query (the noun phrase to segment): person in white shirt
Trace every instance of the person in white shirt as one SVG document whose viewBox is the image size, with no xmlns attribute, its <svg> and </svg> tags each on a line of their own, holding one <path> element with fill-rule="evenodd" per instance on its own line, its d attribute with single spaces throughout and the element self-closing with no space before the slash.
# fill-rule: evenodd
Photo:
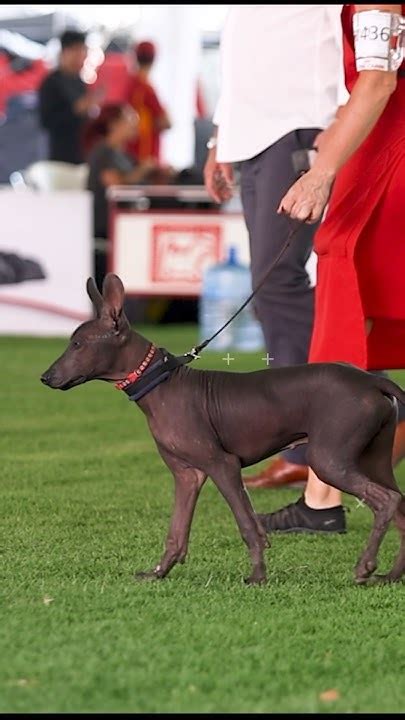
<svg viewBox="0 0 405 720">
<path fill-rule="evenodd" d="M 213 121 L 217 131 L 207 144 L 209 151 L 204 172 L 206 189 L 218 203 L 232 196 L 233 163 L 240 163 L 240 188 L 244 215 L 249 234 L 253 288 L 281 250 L 290 226 L 286 217 L 277 213 L 280 200 L 297 177 L 293 162 L 293 152 L 312 148 L 315 138 L 331 121 L 344 95 L 340 14 L 342 5 L 235 5 L 230 8 L 221 39 L 221 93 Z M 255 309 L 263 329 L 267 349 L 273 360 L 272 367 L 307 363 L 314 313 L 314 292 L 306 269 L 317 224 L 302 226 L 288 249 L 256 296 Z M 304 484 L 308 476 L 305 449 L 300 447 L 285 452 L 259 475 L 244 479 L 250 487 L 274 487 L 287 484 Z"/>
</svg>

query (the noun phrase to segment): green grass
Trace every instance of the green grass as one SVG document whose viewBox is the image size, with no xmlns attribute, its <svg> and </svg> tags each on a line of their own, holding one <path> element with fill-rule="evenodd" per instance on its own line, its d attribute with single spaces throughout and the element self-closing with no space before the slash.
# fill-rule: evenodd
<svg viewBox="0 0 405 720">
<path fill-rule="evenodd" d="M 64 340 L 0 339 L 1 381 L 0 455 L 2 471 L 0 557 L 0 713 L 87 712 L 402 712 L 405 708 L 405 585 L 359 588 L 352 583 L 352 569 L 371 525 L 371 514 L 347 497 L 349 534 L 335 537 L 276 536 L 267 555 L 269 579 L 267 586 L 249 589 L 242 582 L 249 569 L 248 556 L 227 506 L 211 483 L 205 485 L 194 520 L 189 558 L 163 582 L 142 584 L 133 581 L 133 571 L 151 567 L 160 556 L 172 505 L 172 478 L 157 454 L 142 413 L 113 388 L 98 382 L 61 394 L 40 386 L 39 376 L 65 346 Z M 193 328 L 155 328 L 147 332 L 151 338 L 177 352 L 188 350 L 195 339 Z M 250 494 L 258 511 L 274 509 L 297 496 L 297 491 L 261 491 Z M 397 549 L 397 534 L 391 529 L 380 554 L 381 569 L 388 568 Z M 263 367 L 259 354 L 234 360 L 232 371 Z M 224 367 L 221 356 L 206 352 L 200 367 Z M 335 689 L 339 699 L 322 702 L 320 693 Z M 405 374 L 397 373 L 396 379 L 405 384 Z"/>
</svg>

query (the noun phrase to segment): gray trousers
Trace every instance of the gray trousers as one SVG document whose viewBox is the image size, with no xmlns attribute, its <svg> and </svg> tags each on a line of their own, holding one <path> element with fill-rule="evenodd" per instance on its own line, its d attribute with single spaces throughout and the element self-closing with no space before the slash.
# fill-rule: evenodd
<svg viewBox="0 0 405 720">
<path fill-rule="evenodd" d="M 263 330 L 267 350 L 273 359 L 271 367 L 279 367 L 307 362 L 313 323 L 314 307 L 314 293 L 305 267 L 310 255 L 317 225 L 304 225 L 294 236 L 290 245 L 255 298 L 255 309 Z M 256 285 L 279 252 L 286 239 L 291 226 L 287 218 L 276 213 L 280 200 L 296 179 L 291 156 L 293 151 L 312 147 L 313 142 L 320 129 L 313 128 L 292 131 L 258 155 L 241 163 L 241 196 L 244 215 L 249 235 L 251 260 L 252 286 Z M 286 460 L 300 464 L 306 464 L 306 449 L 302 446 L 283 453 Z"/>
</svg>

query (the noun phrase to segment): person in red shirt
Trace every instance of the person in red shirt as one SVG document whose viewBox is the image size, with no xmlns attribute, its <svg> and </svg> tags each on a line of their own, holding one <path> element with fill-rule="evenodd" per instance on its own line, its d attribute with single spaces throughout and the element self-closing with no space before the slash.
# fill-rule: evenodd
<svg viewBox="0 0 405 720">
<path fill-rule="evenodd" d="M 101 88 L 104 94 L 101 105 L 104 106 L 115 104 L 125 105 L 127 103 L 128 85 L 130 81 L 132 72 L 131 67 L 131 58 L 125 38 L 118 37 L 112 38 L 105 51 L 104 61 L 97 69 L 97 78 L 93 86 L 94 89 Z"/>
<path fill-rule="evenodd" d="M 139 116 L 138 137 L 128 145 L 128 152 L 139 162 L 152 159 L 159 161 L 160 149 L 160 136 L 161 132 L 172 127 L 169 118 L 149 80 L 150 72 L 156 55 L 155 46 L 150 42 L 146 41 L 138 44 L 135 49 L 138 66 L 137 70 L 130 80 L 128 90 L 127 102 L 132 106 Z"/>
<path fill-rule="evenodd" d="M 0 49 L 0 114 L 5 112 L 9 98 L 27 92 L 32 92 L 37 91 L 41 83 L 48 74 L 48 70 L 44 61 L 40 59 L 33 61 L 21 70 L 16 70 L 13 66 L 9 53 Z"/>
</svg>

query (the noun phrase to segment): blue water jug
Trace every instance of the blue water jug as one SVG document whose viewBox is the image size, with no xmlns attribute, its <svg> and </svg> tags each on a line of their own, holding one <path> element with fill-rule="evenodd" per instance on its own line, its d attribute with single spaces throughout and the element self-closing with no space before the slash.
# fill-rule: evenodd
<svg viewBox="0 0 405 720">
<path fill-rule="evenodd" d="M 214 334 L 234 313 L 251 293 L 251 277 L 249 268 L 238 262 L 236 249 L 231 247 L 226 261 L 207 268 L 203 274 L 202 289 L 199 305 L 199 320 L 200 342 Z M 210 345 L 210 349 L 221 351 L 225 350 L 254 351 L 260 350 L 265 346 L 261 327 L 254 315 L 252 301 L 238 316 Z"/>
</svg>

